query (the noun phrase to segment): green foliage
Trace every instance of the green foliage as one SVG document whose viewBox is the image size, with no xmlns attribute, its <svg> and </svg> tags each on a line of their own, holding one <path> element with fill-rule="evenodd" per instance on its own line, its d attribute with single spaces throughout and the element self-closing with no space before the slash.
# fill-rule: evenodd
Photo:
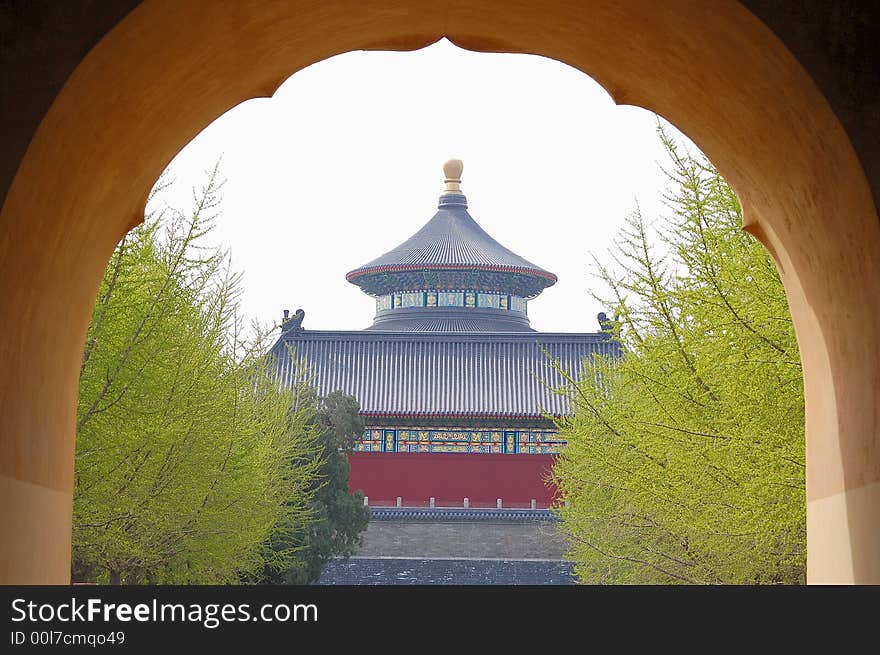
<svg viewBox="0 0 880 655">
<path fill-rule="evenodd" d="M 316 405 L 302 384 L 283 391 L 267 374 L 264 334 L 245 342 L 236 312 L 239 278 L 227 271 L 225 254 L 202 246 L 219 200 L 216 167 L 190 216 L 170 209 L 148 217 L 144 224 L 130 232 L 116 248 L 100 288 L 82 361 L 77 426 L 73 548 L 73 580 L 121 583 L 230 583 L 264 567 L 285 570 L 296 556 L 295 550 L 269 550 L 265 546 L 270 534 L 282 527 L 300 530 L 311 520 L 309 504 L 318 464 L 316 453 Z"/>
<path fill-rule="evenodd" d="M 672 214 L 659 224 L 659 244 L 637 209 L 629 218 L 612 255 L 617 273 L 599 264 L 598 273 L 614 294 L 604 301 L 618 313 L 613 332 L 625 350 L 621 360 L 586 363 L 583 381 L 569 389 L 575 413 L 558 426 L 569 443 L 554 467 L 554 478 L 569 506 L 559 509 L 580 580 L 591 583 L 803 583 L 805 578 L 805 454 L 802 373 L 794 332 L 780 277 L 762 245 L 741 230 L 741 210 L 735 195 L 705 157 L 686 154 L 660 128 L 660 136 L 670 156 L 668 206 Z"/>
<path fill-rule="evenodd" d="M 318 431 L 321 456 L 321 469 L 313 487 L 310 508 L 314 520 L 300 528 L 279 530 L 272 538 L 272 547 L 298 550 L 298 556 L 285 571 L 265 571 L 260 581 L 278 584 L 309 584 L 317 580 L 324 566 L 331 558 L 339 556 L 346 557 L 353 555 L 362 543 L 362 533 L 366 528 L 371 512 L 364 504 L 361 490 L 350 494 L 348 487 L 350 469 L 347 456 L 352 450 L 356 438 L 364 432 L 364 421 L 359 415 L 359 405 L 356 399 L 339 391 L 335 391 L 320 399 L 315 421 Z"/>
</svg>

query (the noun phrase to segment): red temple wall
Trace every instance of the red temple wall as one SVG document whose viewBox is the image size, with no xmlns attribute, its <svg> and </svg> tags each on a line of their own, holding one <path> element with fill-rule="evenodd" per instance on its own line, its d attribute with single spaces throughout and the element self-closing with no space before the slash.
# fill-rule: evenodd
<svg viewBox="0 0 880 655">
<path fill-rule="evenodd" d="M 554 455 L 465 454 L 447 453 L 386 453 L 356 452 L 349 455 L 351 470 L 349 484 L 351 490 L 362 490 L 372 506 L 395 505 L 397 497 L 401 497 L 403 506 L 427 506 L 431 497 L 435 498 L 436 506 L 461 507 L 465 497 L 469 498 L 470 507 L 495 507 L 497 498 L 501 498 L 504 507 L 529 507 L 533 498 L 538 508 L 550 507 L 557 489 L 547 481 L 553 461 Z"/>
</svg>

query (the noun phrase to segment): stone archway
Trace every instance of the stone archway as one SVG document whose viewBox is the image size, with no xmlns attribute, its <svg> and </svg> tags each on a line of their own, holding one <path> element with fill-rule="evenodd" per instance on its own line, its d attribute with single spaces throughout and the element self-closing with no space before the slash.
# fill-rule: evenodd
<svg viewBox="0 0 880 655">
<path fill-rule="evenodd" d="M 304 0 L 147 0 L 134 9 L 85 56 L 51 105 L 21 162 L 0 215 L 0 314 L 6 322 L 0 349 L 0 494 L 0 581 L 7 583 L 64 583 L 69 580 L 70 526 L 78 365 L 99 280 L 115 243 L 141 219 L 148 189 L 179 149 L 217 116 L 247 98 L 271 95 L 282 81 L 301 68 L 332 55 L 356 49 L 411 50 L 445 37 L 462 47 L 479 51 L 533 53 L 557 59 L 590 74 L 618 101 L 658 112 L 688 134 L 713 160 L 741 197 L 748 229 L 769 248 L 782 274 L 800 343 L 804 368 L 807 418 L 808 572 L 810 582 L 880 582 L 880 469 L 880 224 L 866 178 L 846 133 L 818 89 L 776 35 L 734 0 L 709 3 L 678 0 L 660 5 L 646 0 L 597 0 L 589 5 L 569 2 L 380 0 L 315 3 Z"/>
</svg>

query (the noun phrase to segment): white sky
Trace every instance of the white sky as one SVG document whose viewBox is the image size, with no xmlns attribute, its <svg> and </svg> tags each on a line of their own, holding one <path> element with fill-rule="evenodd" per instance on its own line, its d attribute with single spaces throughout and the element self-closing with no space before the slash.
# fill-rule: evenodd
<svg viewBox="0 0 880 655">
<path fill-rule="evenodd" d="M 659 200 L 666 181 L 657 164 L 666 160 L 655 131 L 655 115 L 639 108 L 615 106 L 603 88 L 580 71 L 550 59 L 529 55 L 481 54 L 460 50 L 445 40 L 414 53 L 351 52 L 315 64 L 291 76 L 270 99 L 250 99 L 218 118 L 177 155 L 169 167 L 174 184 L 159 200 L 179 208 L 191 207 L 192 186 L 200 186 L 221 154 L 221 174 L 227 179 L 214 239 L 231 250 L 234 269 L 244 272 L 242 306 L 246 318 L 275 324 L 284 309 L 304 308 L 306 329 L 363 329 L 372 323 L 375 301 L 344 279 L 346 273 L 400 244 L 433 216 L 443 185 L 442 163 L 452 157 L 464 160 L 462 184 L 472 217 L 501 244 L 558 276 L 559 282 L 528 304 L 532 328 L 544 331 L 597 331 L 596 314 L 603 309 L 587 292 L 598 284 L 592 273 L 590 252 L 603 256 L 637 199 L 646 219 L 664 212 Z"/>
</svg>

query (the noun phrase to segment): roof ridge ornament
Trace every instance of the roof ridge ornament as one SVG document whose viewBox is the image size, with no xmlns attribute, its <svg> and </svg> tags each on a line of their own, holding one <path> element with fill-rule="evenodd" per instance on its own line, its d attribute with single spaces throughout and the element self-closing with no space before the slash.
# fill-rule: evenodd
<svg viewBox="0 0 880 655">
<path fill-rule="evenodd" d="M 281 325 L 282 333 L 293 332 L 303 332 L 304 330 L 302 323 L 305 316 L 304 310 L 300 308 L 296 310 L 296 313 L 291 317 L 289 314 L 289 310 L 285 309 L 283 313 L 283 317 Z"/>
<path fill-rule="evenodd" d="M 463 170 L 463 162 L 458 159 L 450 159 L 443 165 L 443 169 L 445 176 L 445 189 L 444 193 L 462 194 L 460 185 L 461 181 L 461 177 Z"/>
</svg>

